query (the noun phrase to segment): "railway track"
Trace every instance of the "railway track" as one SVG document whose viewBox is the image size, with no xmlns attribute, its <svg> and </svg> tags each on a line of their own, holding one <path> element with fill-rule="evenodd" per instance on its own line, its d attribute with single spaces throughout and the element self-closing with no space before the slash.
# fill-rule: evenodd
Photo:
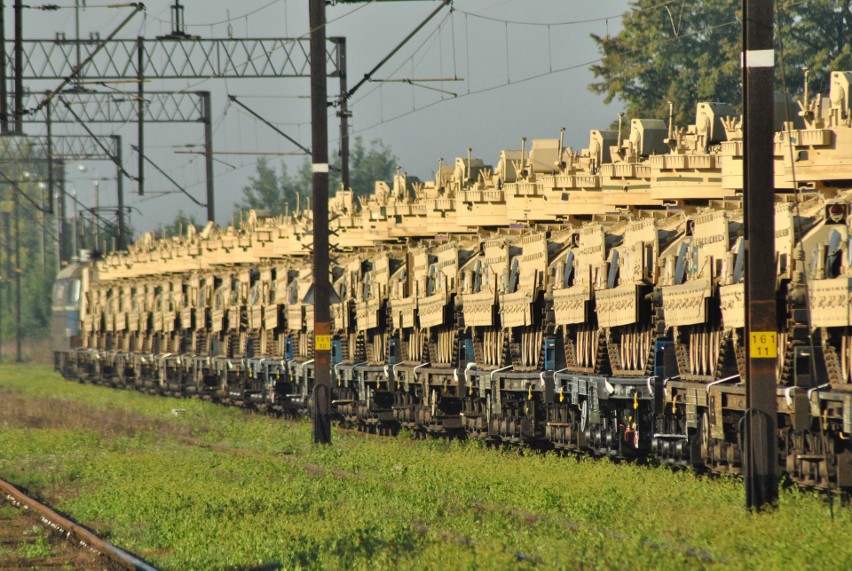
<svg viewBox="0 0 852 571">
<path fill-rule="evenodd" d="M 105 541 L 87 529 L 31 497 L 7 481 L 0 479 L 0 493 L 10 502 L 17 507 L 28 510 L 39 518 L 44 525 L 53 533 L 64 537 L 75 545 L 88 550 L 95 554 L 104 568 L 140 571 L 156 571 L 156 568 L 133 555 Z"/>
</svg>

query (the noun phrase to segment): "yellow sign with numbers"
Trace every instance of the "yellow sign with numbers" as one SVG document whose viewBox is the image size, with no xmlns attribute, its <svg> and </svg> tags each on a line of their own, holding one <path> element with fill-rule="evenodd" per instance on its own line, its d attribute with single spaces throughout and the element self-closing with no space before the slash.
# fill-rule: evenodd
<svg viewBox="0 0 852 571">
<path fill-rule="evenodd" d="M 777 358 L 777 332 L 750 332 L 750 358 L 769 358 L 773 359 Z"/>
<path fill-rule="evenodd" d="M 315 351 L 331 351 L 331 335 L 317 335 L 315 338 Z"/>
</svg>

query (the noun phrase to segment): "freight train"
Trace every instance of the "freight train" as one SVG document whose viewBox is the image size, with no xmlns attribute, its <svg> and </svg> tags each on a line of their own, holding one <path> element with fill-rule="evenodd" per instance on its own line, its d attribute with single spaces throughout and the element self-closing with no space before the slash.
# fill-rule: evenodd
<svg viewBox="0 0 852 571">
<path fill-rule="evenodd" d="M 502 150 L 495 164 L 488 164 L 468 150 L 451 163 L 439 162 L 434 180 L 420 181 L 401 171 L 364 198 L 343 187 L 330 200 L 333 409 L 340 421 L 367 431 L 467 436 L 523 445 L 543 445 L 618 458 L 643 458 L 737 474 L 742 468 L 741 421 L 746 413 L 744 336 L 743 121 L 729 104 L 700 102 L 692 125 L 680 127 L 661 119 L 634 119 L 615 130 L 591 130 L 586 149 L 565 147 L 564 136 L 520 142 L 520 148 Z M 125 251 L 70 268 L 57 281 L 54 304 L 59 340 L 56 368 L 69 378 L 175 396 L 192 396 L 289 415 L 309 410 L 314 376 L 313 293 L 311 287 L 311 211 L 299 209 L 274 218 L 252 210 L 232 227 L 188 227 L 181 237 L 158 238 L 148 233 Z M 774 147 L 775 225 L 776 352 L 779 469 L 804 486 L 844 489 L 852 488 L 852 153 L 851 72 L 831 72 L 828 94 L 806 94 L 798 101 L 776 100 Z"/>
</svg>

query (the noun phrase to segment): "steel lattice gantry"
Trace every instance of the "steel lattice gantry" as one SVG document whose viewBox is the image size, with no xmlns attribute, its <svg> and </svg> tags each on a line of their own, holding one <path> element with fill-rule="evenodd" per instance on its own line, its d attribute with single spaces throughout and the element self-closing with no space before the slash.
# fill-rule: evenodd
<svg viewBox="0 0 852 571">
<path fill-rule="evenodd" d="M 96 144 L 102 138 L 91 131 L 89 124 L 120 123 L 137 122 L 141 133 L 144 133 L 144 123 L 193 123 L 202 124 L 204 128 L 208 219 L 213 219 L 212 124 L 209 91 L 147 91 L 141 96 L 135 93 L 107 92 L 75 88 L 54 96 L 45 107 L 45 113 L 28 113 L 23 116 L 24 121 L 34 123 L 48 122 L 48 126 L 58 123 L 77 123 L 88 133 L 92 142 Z M 118 165 L 120 175 L 139 182 L 140 196 L 143 192 L 143 161 L 147 160 L 143 145 L 138 145 L 139 169 L 137 176 L 131 176 L 117 159 L 121 154 L 100 147 Z M 31 92 L 26 95 L 25 104 L 33 108 L 46 97 L 47 93 Z M 144 138 L 140 135 L 140 140 L 144 145 Z"/>
<path fill-rule="evenodd" d="M 78 79 L 119 80 L 140 77 L 155 79 L 257 78 L 306 78 L 310 76 L 309 40 L 305 38 L 263 38 L 185 39 L 161 38 L 114 39 L 102 46 L 100 39 L 70 40 L 59 37 L 55 39 L 23 40 L 23 80 L 62 80 L 72 75 L 79 61 L 84 61 L 94 54 L 91 61 L 77 74 Z M 326 49 L 330 78 L 340 74 L 338 52 L 340 38 L 329 38 Z M 6 52 L 8 70 L 13 68 L 14 42 L 7 41 Z"/>
<path fill-rule="evenodd" d="M 10 160 L 18 162 L 35 161 L 43 161 L 50 157 L 58 159 L 97 160 L 112 160 L 120 154 L 120 136 L 114 135 L 99 137 L 100 144 L 87 135 L 52 135 L 51 148 L 49 153 L 47 137 L 42 135 L 35 136 L 29 135 L 13 135 L 0 137 L 0 143 L 3 149 L 3 156 Z"/>
<path fill-rule="evenodd" d="M 0 148 L 5 159 L 1 162 L 22 163 L 47 163 L 48 187 L 51 193 L 46 203 L 52 213 L 54 198 L 58 208 L 58 243 L 60 260 L 68 260 L 73 254 L 63 238 L 65 234 L 65 214 L 66 198 L 64 184 L 64 170 L 62 166 L 65 160 L 81 160 L 110 161 L 116 165 L 117 204 L 116 208 L 118 240 L 117 245 L 120 249 L 126 247 L 127 236 L 126 231 L 123 181 L 121 164 L 122 160 L 122 139 L 120 135 L 97 136 L 87 135 L 8 135 L 0 137 Z M 57 197 L 52 196 L 57 172 L 59 176 L 59 191 Z"/>
<path fill-rule="evenodd" d="M 267 78 L 310 78 L 310 52 L 308 38 L 247 38 L 205 39 L 173 37 L 100 40 L 99 36 L 86 40 L 69 40 L 59 35 L 56 39 L 22 40 L 21 47 L 23 54 L 22 79 L 63 81 L 62 88 L 72 76 L 77 81 L 133 81 L 136 85 L 135 94 L 94 94 L 76 89 L 61 92 L 65 100 L 74 102 L 74 108 L 55 104 L 54 96 L 46 94 L 40 99 L 31 97 L 18 113 L 19 120 L 37 121 L 38 114 L 30 111 L 49 106 L 56 118 L 50 117 L 49 121 L 83 123 L 130 122 L 135 117 L 138 127 L 138 193 L 144 195 L 145 122 L 203 122 L 205 129 L 208 220 L 215 218 L 211 145 L 211 104 L 209 92 L 158 94 L 152 99 L 145 89 L 145 82 L 152 79 Z M 326 43 L 327 75 L 341 79 L 341 99 L 345 108 L 345 37 L 330 37 Z M 341 159 L 348 159 L 348 135 L 342 132 Z M 9 68 L 13 66 L 14 42 L 7 42 L 6 56 Z M 341 130 L 348 130 L 348 112 L 341 108 Z M 80 108 L 79 118 L 73 116 Z"/>
<path fill-rule="evenodd" d="M 138 117 L 138 96 L 134 93 L 105 92 L 93 91 L 69 91 L 62 92 L 62 98 L 73 106 L 75 112 L 85 123 L 124 123 L 135 122 Z M 204 120 L 203 92 L 184 92 L 146 91 L 145 95 L 143 120 L 147 123 L 173 123 L 177 122 L 198 123 Z M 51 123 L 76 123 L 77 120 L 67 107 L 54 100 L 51 111 Z M 31 92 L 26 94 L 24 101 L 25 108 L 33 108 L 45 97 L 45 93 Z M 25 122 L 43 123 L 45 119 L 37 114 L 27 114 L 22 117 Z"/>
</svg>

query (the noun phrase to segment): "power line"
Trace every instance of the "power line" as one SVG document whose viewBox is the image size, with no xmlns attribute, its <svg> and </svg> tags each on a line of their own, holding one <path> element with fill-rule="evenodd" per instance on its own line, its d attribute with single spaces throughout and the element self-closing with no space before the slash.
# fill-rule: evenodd
<svg viewBox="0 0 852 571">
<path fill-rule="evenodd" d="M 425 49 L 424 56 L 432 47 L 437 39 L 440 28 L 445 24 L 447 19 L 451 16 L 448 12 L 444 17 L 432 31 L 424 37 L 423 41 L 416 47 L 409 57 L 390 72 L 387 76 L 391 77 L 398 72 L 422 50 L 428 45 Z M 381 84 L 365 93 L 359 98 L 355 99 L 352 103 L 353 107 L 381 88 Z M 421 63 L 424 58 L 421 58 Z"/>
<path fill-rule="evenodd" d="M 489 16 L 485 16 L 472 11 L 468 11 L 461 9 L 455 8 L 452 10 L 472 17 L 505 24 L 547 27 L 557 27 L 599 22 L 622 18 L 628 15 L 641 12 L 653 10 L 683 1 L 684 0 L 670 0 L 666 2 L 644 8 L 638 8 L 614 15 L 594 18 L 556 22 L 535 22 L 503 19 Z"/>
<path fill-rule="evenodd" d="M 235 20 L 241 20 L 254 15 L 280 2 L 282 0 L 272 0 L 266 4 L 237 16 L 214 22 L 190 24 L 184 24 L 184 27 L 189 28 L 211 27 L 214 26 L 228 24 Z M 166 24 L 171 24 L 171 20 L 166 20 L 152 15 L 150 19 Z"/>
<path fill-rule="evenodd" d="M 372 129 L 448 101 L 455 101 L 469 96 L 483 94 L 510 86 L 514 86 L 551 75 L 582 68 L 604 61 L 607 57 L 601 57 L 596 59 L 551 70 L 501 84 L 467 92 L 451 99 L 440 99 L 398 115 L 379 121 L 361 129 L 354 130 L 352 134 L 360 134 Z M 621 56 L 643 51 L 673 42 L 730 26 L 741 24 L 737 19 L 725 23 L 695 31 L 689 34 L 683 34 L 660 42 L 652 46 L 645 46 L 631 50 L 624 51 L 614 55 Z"/>
</svg>

